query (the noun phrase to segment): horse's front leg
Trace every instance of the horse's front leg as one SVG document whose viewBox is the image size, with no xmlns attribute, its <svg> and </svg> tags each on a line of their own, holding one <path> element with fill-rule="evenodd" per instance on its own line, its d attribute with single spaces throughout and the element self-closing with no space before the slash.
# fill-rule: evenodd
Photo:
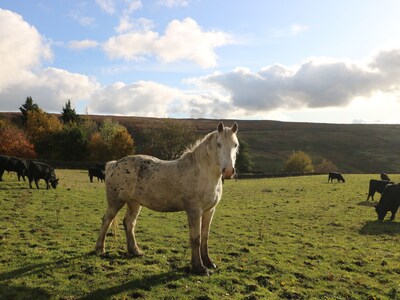
<svg viewBox="0 0 400 300">
<path fill-rule="evenodd" d="M 216 268 L 216 266 L 212 261 L 209 256 L 208 247 L 208 243 L 209 233 L 210 227 L 214 212 L 215 212 L 215 208 L 212 208 L 212 209 L 208 211 L 203 213 L 202 217 L 201 232 L 201 256 L 203 264 L 208 268 Z"/>
<path fill-rule="evenodd" d="M 191 256 L 191 260 L 192 272 L 196 274 L 203 275 L 209 275 L 208 270 L 203 264 L 201 257 L 200 247 L 201 239 L 201 225 L 202 213 L 198 211 L 189 211 L 187 212 L 190 234 Z"/>
</svg>

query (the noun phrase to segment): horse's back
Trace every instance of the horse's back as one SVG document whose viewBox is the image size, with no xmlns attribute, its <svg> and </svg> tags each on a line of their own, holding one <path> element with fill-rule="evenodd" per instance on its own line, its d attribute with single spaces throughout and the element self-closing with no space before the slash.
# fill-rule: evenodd
<svg viewBox="0 0 400 300">
<path fill-rule="evenodd" d="M 106 185 L 108 201 L 125 201 L 123 202 L 133 201 L 137 202 L 141 205 L 157 211 L 179 211 L 184 210 L 184 206 L 182 196 L 182 190 L 179 183 L 173 161 L 164 161 L 151 156 L 139 155 L 125 157 L 113 164 L 110 168 L 106 170 Z"/>
</svg>

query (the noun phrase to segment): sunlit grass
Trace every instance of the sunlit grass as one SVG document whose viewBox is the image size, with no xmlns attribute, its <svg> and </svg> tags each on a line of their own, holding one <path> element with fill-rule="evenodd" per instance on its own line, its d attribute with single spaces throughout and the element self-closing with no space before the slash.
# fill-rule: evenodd
<svg viewBox="0 0 400 300">
<path fill-rule="evenodd" d="M 163 214 L 143 209 L 138 221 L 136 233 L 139 245 L 146 255 L 137 259 L 126 256 L 125 236 L 121 222 L 124 212 L 120 212 L 116 235 L 108 234 L 106 242 L 107 256 L 98 258 L 93 252 L 105 206 L 104 183 L 90 183 L 85 171 L 55 170 L 61 182 L 57 189 L 45 190 L 42 181 L 40 190 L 28 189 L 27 182 L 17 182 L 14 174 L 4 175 L 5 182 L 0 182 L 0 298 L 40 299 L 53 298 L 73 299 L 78 298 L 109 299 L 139 298 L 148 299 L 386 299 L 400 299 L 400 221 L 379 223 L 371 202 L 366 202 L 369 179 L 378 175 L 345 175 L 346 183 L 327 183 L 327 176 L 224 181 L 224 194 L 213 221 L 210 239 L 210 254 L 219 268 L 209 277 L 192 276 L 189 271 L 190 255 L 186 213 L 171 213 Z M 400 182 L 400 175 L 391 175 L 393 181 Z"/>
</svg>

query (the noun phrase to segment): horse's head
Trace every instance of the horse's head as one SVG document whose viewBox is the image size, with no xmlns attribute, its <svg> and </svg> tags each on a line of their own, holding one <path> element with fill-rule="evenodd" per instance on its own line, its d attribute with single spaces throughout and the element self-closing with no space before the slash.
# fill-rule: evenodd
<svg viewBox="0 0 400 300">
<path fill-rule="evenodd" d="M 218 125 L 217 140 L 218 162 L 223 178 L 229 179 L 234 175 L 235 171 L 235 166 L 236 156 L 238 152 L 239 147 L 239 143 L 236 134 L 238 130 L 238 126 L 235 121 L 231 128 L 224 126 L 221 121 Z"/>
</svg>

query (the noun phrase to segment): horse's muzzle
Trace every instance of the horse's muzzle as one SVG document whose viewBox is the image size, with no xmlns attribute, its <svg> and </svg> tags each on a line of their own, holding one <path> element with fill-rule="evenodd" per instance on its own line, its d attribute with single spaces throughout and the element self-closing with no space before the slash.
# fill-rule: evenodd
<svg viewBox="0 0 400 300">
<path fill-rule="evenodd" d="M 222 171 L 222 175 L 224 179 L 228 179 L 232 178 L 235 173 L 235 168 L 223 168 Z"/>
</svg>

